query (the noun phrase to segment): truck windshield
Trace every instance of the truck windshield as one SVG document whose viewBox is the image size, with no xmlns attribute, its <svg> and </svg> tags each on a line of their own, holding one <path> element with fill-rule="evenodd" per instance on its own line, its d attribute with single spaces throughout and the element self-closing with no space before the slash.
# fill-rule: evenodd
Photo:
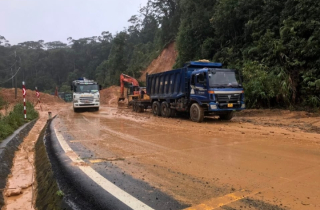
<svg viewBox="0 0 320 210">
<path fill-rule="evenodd" d="M 237 87 L 241 86 L 239 82 L 238 81 L 236 73 L 233 71 L 212 71 L 214 72 L 209 72 L 208 76 L 209 82 L 209 86 L 213 88 L 216 87 Z"/>
<path fill-rule="evenodd" d="M 98 92 L 99 88 L 98 85 L 94 84 L 86 84 L 82 85 L 77 85 L 75 89 L 75 92 L 80 93 L 93 93 Z"/>
</svg>

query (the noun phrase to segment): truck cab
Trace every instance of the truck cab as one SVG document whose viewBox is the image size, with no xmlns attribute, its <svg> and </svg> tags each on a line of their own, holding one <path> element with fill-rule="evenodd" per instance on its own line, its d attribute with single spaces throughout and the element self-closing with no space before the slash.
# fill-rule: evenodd
<svg viewBox="0 0 320 210">
<path fill-rule="evenodd" d="M 238 75 L 236 70 L 227 69 L 206 68 L 192 72 L 190 84 L 190 97 L 191 101 L 197 101 L 198 104 L 203 105 L 207 105 L 207 111 L 214 112 L 219 112 L 220 115 L 226 115 L 233 110 L 238 111 L 245 109 L 244 95 L 244 91 L 241 83 L 240 76 Z"/>
<path fill-rule="evenodd" d="M 71 85 L 71 89 L 73 92 L 73 109 L 76 113 L 79 109 L 88 108 L 93 108 L 97 111 L 99 110 L 100 104 L 100 95 L 99 90 L 101 90 L 101 86 L 96 82 L 93 80 L 89 80 L 85 78 L 79 78 L 78 80 L 74 80 Z"/>
<path fill-rule="evenodd" d="M 241 83 L 241 77 L 238 71 L 231 69 L 223 69 L 222 64 L 218 63 L 191 62 L 186 65 L 190 73 L 190 102 L 195 101 L 201 106 L 205 108 L 206 115 L 212 114 L 221 116 L 219 117 L 227 120 L 232 118 L 233 111 L 239 111 L 245 109 L 244 94 L 244 90 Z"/>
</svg>

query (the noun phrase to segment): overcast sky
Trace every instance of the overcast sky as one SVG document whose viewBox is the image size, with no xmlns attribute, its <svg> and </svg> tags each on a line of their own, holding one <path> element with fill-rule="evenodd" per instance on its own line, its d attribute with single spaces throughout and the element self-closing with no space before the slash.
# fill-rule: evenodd
<svg viewBox="0 0 320 210">
<path fill-rule="evenodd" d="M 137 14 L 140 6 L 146 6 L 147 0 L 0 0 L 0 35 L 4 36 L 12 45 L 26 41 L 33 41 L 44 40 L 45 42 L 54 41 L 61 41 L 67 44 L 67 38 L 70 37 L 77 39 L 85 37 L 100 36 L 102 31 L 109 31 L 113 34 L 122 30 L 130 24 L 127 21 L 131 16 Z"/>
</svg>

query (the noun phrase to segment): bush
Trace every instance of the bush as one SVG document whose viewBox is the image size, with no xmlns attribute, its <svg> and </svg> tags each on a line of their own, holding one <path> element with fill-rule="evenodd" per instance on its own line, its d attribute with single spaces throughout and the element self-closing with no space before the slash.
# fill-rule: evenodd
<svg viewBox="0 0 320 210">
<path fill-rule="evenodd" d="M 30 102 L 26 102 L 27 114 L 27 120 L 24 119 L 24 108 L 22 103 L 17 104 L 11 112 L 6 116 L 0 116 L 0 142 L 4 139 L 10 135 L 17 129 L 25 123 L 34 119 L 38 118 L 39 114 L 38 113 Z"/>
<path fill-rule="evenodd" d="M 244 77 L 244 85 L 246 96 L 246 103 L 249 108 L 253 108 L 277 106 L 286 106 L 290 105 L 290 99 L 291 91 L 289 86 L 289 82 L 285 79 L 288 76 L 282 71 L 278 75 L 275 70 L 259 63 L 255 61 L 247 61 L 244 65 L 242 72 Z"/>
</svg>

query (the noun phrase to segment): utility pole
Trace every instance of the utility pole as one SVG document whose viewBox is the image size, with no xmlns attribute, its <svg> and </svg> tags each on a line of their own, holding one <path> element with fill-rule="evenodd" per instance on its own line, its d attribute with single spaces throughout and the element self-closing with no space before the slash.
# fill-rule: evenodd
<svg viewBox="0 0 320 210">
<path fill-rule="evenodd" d="M 17 75 L 15 75 L 15 99 L 17 99 Z M 16 72 L 16 50 L 15 52 L 15 61 L 14 68 Z"/>
<path fill-rule="evenodd" d="M 14 80 L 12 68 L 11 66 L 11 70 L 12 82 L 12 88 L 14 88 L 14 81 L 13 78 Z"/>
</svg>

